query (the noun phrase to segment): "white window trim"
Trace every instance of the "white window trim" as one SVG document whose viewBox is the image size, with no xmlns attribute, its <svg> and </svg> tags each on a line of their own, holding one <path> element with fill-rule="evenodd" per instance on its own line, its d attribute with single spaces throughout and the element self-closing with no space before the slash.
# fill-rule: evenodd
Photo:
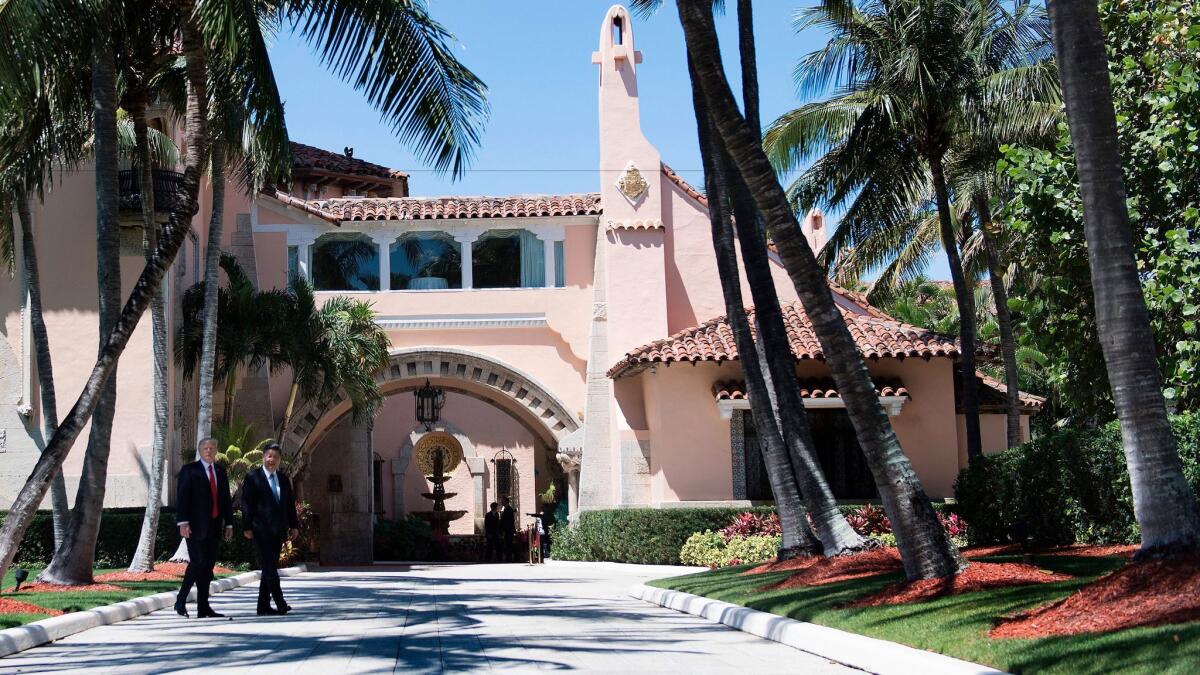
<svg viewBox="0 0 1200 675">
<path fill-rule="evenodd" d="M 808 398 L 802 399 L 804 407 L 808 409 L 845 409 L 845 401 L 839 397 L 828 397 L 826 398 Z M 746 399 L 727 399 L 717 401 L 718 410 L 722 419 L 731 419 L 734 410 L 750 410 L 750 401 Z M 909 396 L 880 396 L 879 400 L 889 417 L 895 417 L 899 415 L 904 404 L 909 400 Z"/>
<path fill-rule="evenodd" d="M 533 328 L 544 327 L 548 325 L 545 313 L 527 314 L 499 314 L 426 315 L 400 316 L 385 316 L 376 318 L 375 323 L 386 330 L 470 329 L 487 328 Z"/>
</svg>

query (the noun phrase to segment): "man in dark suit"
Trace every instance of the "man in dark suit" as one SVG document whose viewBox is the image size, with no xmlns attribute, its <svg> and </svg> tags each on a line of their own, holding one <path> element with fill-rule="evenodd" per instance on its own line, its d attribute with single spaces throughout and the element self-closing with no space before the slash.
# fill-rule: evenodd
<svg viewBox="0 0 1200 675">
<path fill-rule="evenodd" d="M 516 516 L 514 511 L 510 504 L 510 499 L 506 496 L 501 499 L 502 505 L 499 518 L 503 540 L 502 560 L 512 562 L 514 554 L 514 543 L 516 527 Z"/>
<path fill-rule="evenodd" d="M 273 441 L 263 449 L 263 468 L 249 472 L 243 484 L 241 498 L 244 526 L 244 536 L 254 542 L 260 562 L 261 572 L 257 609 L 258 615 L 286 614 L 291 609 L 283 597 L 278 570 L 278 561 L 283 542 L 293 540 L 298 535 L 298 522 L 293 492 L 288 477 L 280 470 L 281 446 Z M 275 604 L 274 610 L 269 604 L 273 597 Z"/>
<path fill-rule="evenodd" d="M 209 590 L 221 538 L 228 540 L 232 538 L 233 514 L 227 475 L 223 467 L 216 465 L 217 441 L 213 438 L 204 438 L 198 445 L 199 459 L 184 466 L 178 476 L 177 499 L 177 524 L 187 546 L 189 561 L 175 605 L 176 612 L 187 618 L 186 601 L 193 584 L 197 587 L 197 614 L 198 618 L 223 617 L 209 606 Z"/>
<path fill-rule="evenodd" d="M 486 515 L 484 521 L 484 529 L 486 545 L 485 556 L 485 562 L 494 562 L 500 554 L 501 528 L 499 506 L 498 502 L 492 502 Z"/>
</svg>

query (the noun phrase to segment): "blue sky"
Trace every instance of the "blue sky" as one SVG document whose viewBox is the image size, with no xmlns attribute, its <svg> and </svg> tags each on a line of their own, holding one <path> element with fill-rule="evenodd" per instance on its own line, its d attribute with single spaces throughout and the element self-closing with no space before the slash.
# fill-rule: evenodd
<svg viewBox="0 0 1200 675">
<path fill-rule="evenodd" d="M 410 192 L 419 196 L 586 192 L 598 190 L 596 70 L 589 57 L 597 46 L 600 23 L 612 1 L 592 0 L 429 0 L 430 13 L 457 35 L 457 56 L 487 84 L 491 113 L 472 167 L 458 182 L 431 172 L 398 142 L 360 94 L 324 69 L 303 42 L 285 33 L 270 50 L 279 85 L 287 107 L 289 134 L 294 140 L 332 150 L 353 146 L 356 157 L 410 172 Z M 672 2 L 666 2 L 657 17 L 634 21 L 634 40 L 646 59 L 638 70 L 643 131 L 667 163 L 696 185 L 703 184 L 682 34 Z M 800 103 L 791 79 L 795 60 L 823 44 L 823 35 L 813 31 L 797 34 L 791 19 L 800 2 L 762 0 L 756 4 L 756 37 L 764 124 Z M 736 64 L 736 27 L 732 15 L 719 18 L 719 29 L 727 64 Z M 941 258 L 928 272 L 935 278 L 949 277 Z M 734 67 L 730 81 L 739 87 Z"/>
</svg>

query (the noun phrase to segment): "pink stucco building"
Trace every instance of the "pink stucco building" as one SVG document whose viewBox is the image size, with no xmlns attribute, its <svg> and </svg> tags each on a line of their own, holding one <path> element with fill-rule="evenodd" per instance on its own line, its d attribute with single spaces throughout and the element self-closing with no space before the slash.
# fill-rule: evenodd
<svg viewBox="0 0 1200 675">
<path fill-rule="evenodd" d="M 452 533 L 478 532 L 487 503 L 508 494 L 523 514 L 539 508 L 538 494 L 553 482 L 570 493 L 571 510 L 744 503 L 770 498 L 717 277 L 704 196 L 672 172 L 640 129 L 637 73 L 642 57 L 627 10 L 616 5 L 604 16 L 592 61 L 598 72 L 600 176 L 595 194 L 411 197 L 408 175 L 351 156 L 296 144 L 294 180 L 286 191 L 230 197 L 225 207 L 226 245 L 261 288 L 284 287 L 294 275 L 311 279 L 322 298 L 343 293 L 371 301 L 392 344 L 389 366 L 377 376 L 388 400 L 373 421 L 354 425 L 347 402 L 302 402 L 283 443 L 288 453 L 310 453 L 312 466 L 301 491 L 320 515 L 332 562 L 369 561 L 373 517 L 396 518 L 426 506 L 427 482 L 413 464 L 412 448 L 424 431 L 414 417 L 413 391 L 428 382 L 447 392 L 440 427 L 460 440 L 466 457 L 446 487 L 457 494 L 447 506 L 471 514 L 452 525 Z M 864 354 L 892 424 L 931 497 L 951 497 L 955 476 L 966 460 L 955 389 L 956 341 L 895 321 L 853 293 L 834 286 L 835 297 Z M 60 407 L 75 399 L 93 360 L 97 337 L 92 175 L 83 171 L 65 176 L 34 214 Z M 0 280 L 5 339 L 0 340 L 0 501 L 10 502 L 37 457 L 41 420 L 20 277 Z M 839 499 L 871 499 L 875 492 L 821 353 L 782 266 L 773 265 L 821 458 Z M 152 421 L 149 324 L 144 319 L 120 363 L 107 504 L 143 505 Z M 253 371 L 242 377 L 234 412 L 266 432 L 281 420 L 289 378 Z M 178 326 L 180 291 L 199 281 L 211 199 L 205 189 L 191 235 L 166 280 L 172 325 Z M 174 370 L 171 379 L 171 473 L 194 441 L 195 390 Z M 983 432 L 987 452 L 1005 447 L 1001 385 L 985 378 Z M 126 291 L 141 268 L 140 213 L 130 209 L 122 262 Z M 825 243 L 824 218 L 813 213 L 803 226 L 814 248 Z M 71 490 L 78 481 L 84 445 L 82 438 L 65 466 Z M 155 124 L 177 135 L 173 122 L 161 115 Z M 1023 397 L 1028 414 L 1040 404 L 1036 397 Z"/>
</svg>

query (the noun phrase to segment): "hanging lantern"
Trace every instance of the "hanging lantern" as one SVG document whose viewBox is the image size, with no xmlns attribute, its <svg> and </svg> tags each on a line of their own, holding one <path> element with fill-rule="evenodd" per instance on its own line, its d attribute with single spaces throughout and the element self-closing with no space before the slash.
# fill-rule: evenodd
<svg viewBox="0 0 1200 675">
<path fill-rule="evenodd" d="M 445 394 L 443 389 L 432 387 L 428 379 L 424 386 L 415 392 L 416 410 L 417 421 L 425 426 L 426 431 L 430 431 L 439 420 L 441 410 L 445 401 Z"/>
</svg>

